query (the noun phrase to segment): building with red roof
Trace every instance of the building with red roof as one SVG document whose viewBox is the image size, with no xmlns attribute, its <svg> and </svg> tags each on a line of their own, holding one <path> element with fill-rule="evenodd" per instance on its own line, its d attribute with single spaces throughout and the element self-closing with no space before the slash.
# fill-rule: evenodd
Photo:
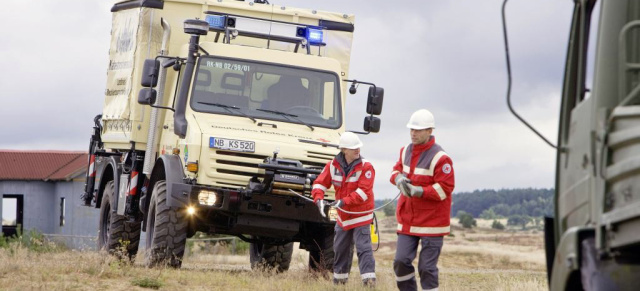
<svg viewBox="0 0 640 291">
<path fill-rule="evenodd" d="M 18 229 L 24 231 L 35 230 L 53 238 L 64 241 L 68 246 L 76 248 L 90 248 L 95 247 L 95 238 L 97 234 L 98 220 L 98 209 L 84 206 L 81 200 L 84 189 L 85 177 L 88 161 L 88 156 L 87 152 L 67 151 L 38 151 L 0 150 L 0 210 L 0 215 L 2 219 L 2 231 L 4 235 L 14 235 Z"/>
</svg>

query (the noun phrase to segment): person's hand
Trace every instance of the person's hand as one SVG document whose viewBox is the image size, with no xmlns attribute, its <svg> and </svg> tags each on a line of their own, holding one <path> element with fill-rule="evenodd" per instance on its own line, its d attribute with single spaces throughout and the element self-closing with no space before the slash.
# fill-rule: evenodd
<svg viewBox="0 0 640 291">
<path fill-rule="evenodd" d="M 396 182 L 396 186 L 404 196 L 409 197 L 409 187 L 407 187 L 411 181 L 403 174 L 397 174 L 395 182 Z"/>
<path fill-rule="evenodd" d="M 423 187 L 419 186 L 415 186 L 410 184 L 407 184 L 408 190 L 408 194 L 412 197 L 422 197 L 423 193 Z"/>
<path fill-rule="evenodd" d="M 408 185 L 410 185 L 410 180 L 403 174 L 401 173 L 396 176 L 395 181 L 397 188 L 401 191 L 404 196 L 409 197 L 410 198 Z"/>
<path fill-rule="evenodd" d="M 338 208 L 340 208 L 345 205 L 344 204 L 343 200 L 339 199 L 341 200 L 337 200 L 331 203 L 330 206 Z"/>
<path fill-rule="evenodd" d="M 316 201 L 316 204 L 319 210 L 320 214 L 324 217 L 326 217 L 326 215 L 324 211 L 324 208 L 326 204 L 325 200 L 321 199 L 320 199 Z"/>
</svg>

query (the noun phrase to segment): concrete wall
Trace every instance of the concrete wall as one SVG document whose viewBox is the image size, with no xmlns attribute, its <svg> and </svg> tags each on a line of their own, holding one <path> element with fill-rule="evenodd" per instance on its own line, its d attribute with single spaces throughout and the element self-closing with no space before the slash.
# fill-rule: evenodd
<svg viewBox="0 0 640 291">
<path fill-rule="evenodd" d="M 66 182 L 57 182 L 55 185 L 55 198 L 54 224 L 52 234 L 59 235 L 57 239 L 65 242 L 68 246 L 81 249 L 90 248 L 92 249 L 96 247 L 96 239 L 98 231 L 99 213 L 99 209 L 92 207 L 84 206 L 81 197 L 84 191 L 84 180 L 77 180 Z M 61 198 L 65 198 L 65 210 L 64 225 L 60 227 L 60 219 L 61 209 L 60 204 Z"/>
<path fill-rule="evenodd" d="M 53 223 L 52 219 L 54 211 L 54 198 L 53 193 L 55 184 L 41 181 L 2 181 L 0 184 L 0 190 L 3 195 L 16 194 L 23 195 L 24 206 L 23 211 L 23 231 L 26 232 L 31 229 L 35 229 L 43 233 L 49 233 L 53 232 Z"/>
<path fill-rule="evenodd" d="M 21 181 L 0 181 L 0 194 L 16 194 L 23 195 L 24 203 L 23 217 L 24 221 L 23 229 L 25 232 L 34 229 L 46 235 L 50 238 L 64 243 L 71 248 L 82 249 L 95 249 L 99 217 L 99 209 L 83 206 L 80 198 L 84 190 L 84 181 L 79 180 L 65 182 Z M 61 209 L 60 204 L 61 198 L 65 198 L 65 224 L 60 227 L 60 217 Z M 0 218 L 1 216 L 1 204 L 0 206 Z"/>
</svg>

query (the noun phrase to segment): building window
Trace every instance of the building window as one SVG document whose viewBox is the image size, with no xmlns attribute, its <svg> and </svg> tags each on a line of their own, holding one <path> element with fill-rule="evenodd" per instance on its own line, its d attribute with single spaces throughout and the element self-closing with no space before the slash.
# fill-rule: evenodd
<svg viewBox="0 0 640 291">
<path fill-rule="evenodd" d="M 61 198 L 60 199 L 60 225 L 61 227 L 65 225 L 65 213 L 66 215 L 65 198 L 63 197 Z"/>
</svg>

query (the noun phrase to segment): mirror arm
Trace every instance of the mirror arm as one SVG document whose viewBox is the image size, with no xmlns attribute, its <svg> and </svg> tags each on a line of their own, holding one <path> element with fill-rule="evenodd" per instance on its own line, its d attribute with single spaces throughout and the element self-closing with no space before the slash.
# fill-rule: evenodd
<svg viewBox="0 0 640 291">
<path fill-rule="evenodd" d="M 346 82 L 350 82 L 354 84 L 364 84 L 373 86 L 374 90 L 376 90 L 376 88 L 377 88 L 375 84 L 369 82 L 359 81 L 354 79 L 354 80 L 343 79 L 342 81 Z"/>
<path fill-rule="evenodd" d="M 366 135 L 370 134 L 370 132 L 366 132 L 352 131 L 347 130 L 347 131 L 357 134 Z"/>
<path fill-rule="evenodd" d="M 150 106 L 154 108 L 165 109 L 169 110 L 175 113 L 175 109 L 171 107 L 160 106 L 154 105 L 151 104 Z"/>
<path fill-rule="evenodd" d="M 363 132 L 357 131 L 349 131 L 354 133 L 356 134 L 367 135 L 371 133 L 370 131 Z M 372 114 L 368 115 L 373 118 L 375 116 Z"/>
</svg>

